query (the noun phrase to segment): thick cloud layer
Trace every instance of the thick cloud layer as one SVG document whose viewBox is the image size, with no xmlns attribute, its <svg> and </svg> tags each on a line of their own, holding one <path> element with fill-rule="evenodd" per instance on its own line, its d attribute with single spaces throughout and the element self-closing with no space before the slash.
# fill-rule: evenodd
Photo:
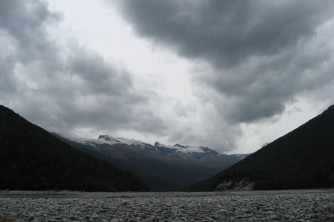
<svg viewBox="0 0 334 222">
<path fill-rule="evenodd" d="M 257 140 L 243 137 L 244 130 L 260 128 L 272 120 L 285 115 L 288 106 L 299 100 L 304 104 L 316 100 L 330 104 L 334 88 L 333 72 L 334 68 L 334 27 L 333 0 L 253 1 L 197 0 L 188 1 L 168 0 L 131 0 L 107 1 L 110 8 L 111 16 L 102 16 L 97 34 L 85 39 L 75 39 L 68 41 L 66 34 L 54 33 L 58 24 L 71 27 L 81 26 L 72 33 L 80 38 L 87 34 L 83 29 L 94 30 L 95 17 L 83 16 L 86 22 L 68 16 L 63 22 L 60 13 L 50 11 L 45 0 L 0 0 L 0 103 L 9 106 L 30 120 L 50 130 L 89 134 L 121 132 L 139 134 L 144 141 L 143 135 L 175 143 L 210 146 L 220 151 L 229 151 L 235 148 L 238 141 Z M 173 57 L 169 65 L 183 68 L 171 68 L 160 73 L 159 68 L 165 69 L 167 64 L 158 59 L 149 63 L 147 59 L 135 61 L 134 53 L 146 57 L 130 48 L 127 42 L 122 42 L 116 51 L 124 53 L 123 67 L 110 62 L 107 51 L 111 50 L 117 40 L 109 44 L 108 39 L 119 29 L 107 26 L 109 19 L 126 29 L 131 26 L 136 35 L 128 34 L 135 39 L 130 45 L 153 46 L 156 52 L 169 50 L 167 57 Z M 87 48 L 86 39 L 92 47 L 97 42 L 96 35 L 108 33 L 94 50 Z M 102 1 L 97 3 L 99 7 L 87 7 L 82 11 L 74 11 L 80 14 L 101 9 Z M 178 77 L 174 74 L 181 70 L 181 77 L 175 86 L 179 89 L 173 92 L 171 80 Z M 76 1 L 56 1 L 61 6 L 76 5 Z M 178 97 L 180 90 L 190 88 L 194 90 Z M 119 15 L 127 22 L 116 23 Z M 175 72 L 169 80 L 166 76 L 170 72 Z M 168 79 L 168 88 L 161 83 Z M 137 41 L 138 36 L 148 41 Z M 137 64 L 145 60 L 143 67 Z M 102 31 L 111 28 L 111 33 Z M 115 4 L 119 14 L 115 13 Z M 138 73 L 134 67 L 140 67 Z M 192 81 L 188 82 L 189 73 Z"/>
<path fill-rule="evenodd" d="M 334 84 L 332 77 L 334 48 L 332 43 L 333 29 L 333 15 L 334 1 L 330 0 L 321 1 L 313 0 L 306 1 L 300 0 L 288 1 L 284 0 L 274 1 L 264 1 L 260 0 L 248 1 L 203 0 L 189 1 L 140 0 L 136 1 L 123 0 L 118 2 L 123 15 L 130 23 L 137 34 L 150 40 L 164 47 L 171 48 L 181 56 L 191 59 L 202 67 L 202 71 L 194 73 L 194 80 L 199 84 L 213 90 L 209 90 L 201 94 L 202 99 L 206 101 L 210 100 L 221 113 L 226 121 L 233 123 L 247 123 L 280 114 L 284 111 L 286 104 L 292 101 L 298 95 Z"/>
<path fill-rule="evenodd" d="M 116 66 L 108 62 L 96 52 L 81 46 L 73 40 L 65 45 L 61 45 L 51 37 L 48 31 L 48 27 L 55 24 L 60 20 L 60 16 L 50 11 L 44 1 L 29 0 L 25 1 L 15 0 L 0 0 L 0 7 L 0 74 L 0 102 L 14 109 L 32 121 L 48 129 L 63 132 L 70 132 L 79 129 L 95 132 L 102 131 L 112 132 L 119 129 L 128 129 L 151 133 L 158 133 L 165 128 L 160 118 L 156 117 L 147 106 L 147 102 L 155 95 L 151 92 L 137 89 L 133 83 L 134 76 L 121 67 Z"/>
</svg>

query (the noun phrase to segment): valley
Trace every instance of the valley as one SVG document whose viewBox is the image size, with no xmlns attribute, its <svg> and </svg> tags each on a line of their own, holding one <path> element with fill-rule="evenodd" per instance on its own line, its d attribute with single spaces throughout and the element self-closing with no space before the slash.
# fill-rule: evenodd
<svg viewBox="0 0 334 222">
<path fill-rule="evenodd" d="M 137 140 L 108 136 L 110 135 L 101 135 L 96 139 L 81 138 L 77 136 L 70 136 L 53 133 L 54 136 L 78 150 L 109 162 L 113 165 L 137 176 L 149 187 L 150 191 L 175 191 L 185 189 L 191 185 L 209 178 L 229 167 L 248 156 L 247 154 L 233 154 L 229 155 L 220 153 L 207 147 L 197 146 L 190 146 L 175 144 L 174 146 L 164 145 L 158 142 L 151 144 Z"/>
<path fill-rule="evenodd" d="M 334 221 L 334 41 L 334 0 L 220 1 L 183 1 L 125 0 L 83 1 L 49 0 L 0 0 L 0 222 L 47 221 L 97 221 L 101 222 L 178 221 L 289 221 L 293 222 Z"/>
</svg>

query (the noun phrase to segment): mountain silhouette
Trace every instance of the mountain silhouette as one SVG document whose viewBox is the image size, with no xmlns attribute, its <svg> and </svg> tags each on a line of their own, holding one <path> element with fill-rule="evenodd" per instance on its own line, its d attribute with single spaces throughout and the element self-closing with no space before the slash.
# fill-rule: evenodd
<svg viewBox="0 0 334 222">
<path fill-rule="evenodd" d="M 107 162 L 93 157 L 75 149 L 55 137 L 45 130 L 29 122 L 11 110 L 1 105 L 0 106 L 0 189 L 19 190 L 70 190 L 93 191 L 136 191 L 148 189 L 138 178 L 111 165 Z"/>
<path fill-rule="evenodd" d="M 292 189 L 329 188 L 334 188 L 334 104 L 324 112 L 291 132 L 269 144 L 227 169 L 207 180 L 196 184 L 190 187 L 189 190 L 197 191 L 212 190 L 245 190 Z"/>
</svg>

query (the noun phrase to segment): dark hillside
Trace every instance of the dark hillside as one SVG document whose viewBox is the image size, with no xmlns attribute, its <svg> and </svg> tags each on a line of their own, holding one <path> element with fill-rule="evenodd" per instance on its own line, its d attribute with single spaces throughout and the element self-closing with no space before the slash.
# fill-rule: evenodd
<svg viewBox="0 0 334 222">
<path fill-rule="evenodd" d="M 139 179 L 132 175 L 116 168 L 105 161 L 94 158 L 73 148 L 36 125 L 32 124 L 9 109 L 0 105 L 0 189 L 21 190 L 64 190 L 105 191 L 113 191 L 146 190 L 147 188 Z"/>
<path fill-rule="evenodd" d="M 324 112 L 291 132 L 269 144 L 231 167 L 206 181 L 202 182 L 191 187 L 191 190 L 216 190 L 251 189 L 294 189 L 325 188 L 334 187 L 334 106 L 331 106 Z"/>
</svg>

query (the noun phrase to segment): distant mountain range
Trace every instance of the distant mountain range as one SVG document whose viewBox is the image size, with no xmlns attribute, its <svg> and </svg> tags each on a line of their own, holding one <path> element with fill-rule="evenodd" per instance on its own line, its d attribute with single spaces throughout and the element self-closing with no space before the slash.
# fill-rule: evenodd
<svg viewBox="0 0 334 222">
<path fill-rule="evenodd" d="M 70 190 L 93 191 L 139 191 L 148 189 L 141 180 L 131 174 L 112 166 L 109 162 L 96 158 L 75 149 L 70 146 L 41 128 L 29 122 L 11 110 L 1 105 L 0 106 L 0 190 L 8 189 L 13 190 Z"/>
<path fill-rule="evenodd" d="M 303 189 L 318 188 L 334 188 L 334 106 L 329 107 L 326 111 L 284 136 L 265 146 L 251 155 L 229 155 L 221 154 L 209 148 L 200 146 L 188 146 L 177 144 L 173 146 L 164 145 L 158 142 L 153 145 L 145 142 L 106 135 L 101 135 L 96 139 L 85 139 L 66 135 L 52 134 L 26 120 L 6 107 L 0 105 L 0 189 L 21 190 L 73 190 L 96 191 L 138 191 L 142 190 L 163 191 L 178 190 L 201 191 L 230 190 Z"/>
<path fill-rule="evenodd" d="M 153 145 L 141 141 L 106 135 L 101 135 L 96 139 L 87 139 L 65 135 L 54 134 L 65 142 L 78 149 L 94 156 L 108 161 L 120 168 L 130 172 L 142 179 L 149 187 L 153 191 L 157 191 L 178 190 L 183 189 L 194 183 L 204 180 L 239 161 L 248 155 L 229 155 L 221 154 L 209 148 L 200 146 L 186 146 L 178 144 L 172 146 L 164 145 L 158 142 Z"/>
<path fill-rule="evenodd" d="M 321 114 L 291 132 L 269 144 L 236 164 L 207 180 L 196 184 L 189 188 L 190 191 L 236 190 L 298 189 L 323 188 L 334 188 L 334 104 Z"/>
</svg>

